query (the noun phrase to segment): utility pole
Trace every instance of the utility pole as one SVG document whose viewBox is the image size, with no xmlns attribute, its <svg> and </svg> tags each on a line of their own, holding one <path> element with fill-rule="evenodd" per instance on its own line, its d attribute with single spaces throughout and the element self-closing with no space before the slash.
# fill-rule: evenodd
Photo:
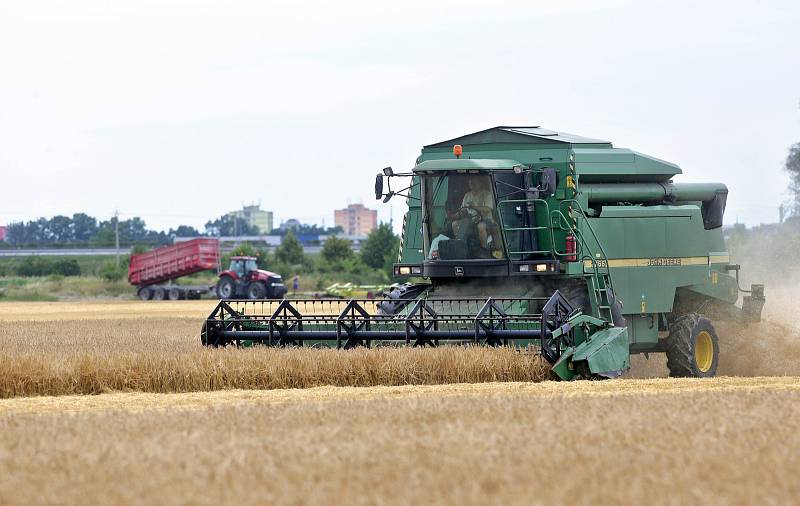
<svg viewBox="0 0 800 506">
<path fill-rule="evenodd" d="M 115 240 L 116 260 L 116 264 L 118 268 L 120 264 L 119 255 L 119 214 L 117 210 L 115 210 L 114 215 Z"/>
</svg>

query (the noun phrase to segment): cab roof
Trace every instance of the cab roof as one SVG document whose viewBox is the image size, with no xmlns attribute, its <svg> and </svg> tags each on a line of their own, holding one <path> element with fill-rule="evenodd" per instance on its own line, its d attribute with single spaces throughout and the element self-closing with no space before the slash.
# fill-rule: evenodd
<svg viewBox="0 0 800 506">
<path fill-rule="evenodd" d="M 522 165 L 519 161 L 508 159 L 487 159 L 452 158 L 448 159 L 437 159 L 424 161 L 417 164 L 411 171 L 415 173 L 423 173 L 441 171 L 456 171 L 460 170 L 469 171 L 484 171 L 513 170 L 514 167 Z"/>
<path fill-rule="evenodd" d="M 498 126 L 424 146 L 424 148 L 432 148 L 447 147 L 457 144 L 468 144 L 466 145 L 499 143 L 574 144 L 586 144 L 612 146 L 610 141 L 591 138 L 563 132 L 558 132 L 537 126 Z"/>
</svg>

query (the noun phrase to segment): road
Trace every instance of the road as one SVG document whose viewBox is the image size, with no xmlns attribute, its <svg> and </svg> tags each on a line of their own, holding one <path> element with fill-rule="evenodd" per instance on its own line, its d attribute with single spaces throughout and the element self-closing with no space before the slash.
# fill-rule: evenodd
<svg viewBox="0 0 800 506">
<path fill-rule="evenodd" d="M 93 256 L 108 255 L 112 256 L 116 254 L 116 250 L 112 248 L 61 248 L 59 249 L 0 249 L 0 257 L 15 257 L 38 256 Z M 321 246 L 304 246 L 304 253 L 315 254 L 321 252 Z M 120 248 L 120 254 L 130 254 L 130 248 Z M 354 251 L 359 251 L 355 247 Z"/>
<path fill-rule="evenodd" d="M 14 257 L 37 256 L 86 256 L 115 255 L 117 251 L 113 248 L 80 248 L 68 249 L 0 249 L 0 257 Z M 130 248 L 120 248 L 120 254 L 130 254 Z"/>
</svg>

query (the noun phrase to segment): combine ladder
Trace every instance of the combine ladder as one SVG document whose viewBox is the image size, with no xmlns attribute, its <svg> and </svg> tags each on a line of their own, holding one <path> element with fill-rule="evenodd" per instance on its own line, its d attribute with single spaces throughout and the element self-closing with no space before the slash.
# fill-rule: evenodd
<svg viewBox="0 0 800 506">
<path fill-rule="evenodd" d="M 609 262 L 608 258 L 597 237 L 588 219 L 583 218 L 585 226 L 597 245 L 597 251 L 593 250 L 579 228 L 572 221 L 567 219 L 560 209 L 553 212 L 556 216 L 557 225 L 566 224 L 562 229 L 567 230 L 575 236 L 580 245 L 580 249 L 585 253 L 579 256 L 582 262 L 590 301 L 594 316 L 614 324 L 612 308 L 614 302 L 609 294 L 613 292 Z M 575 205 L 580 212 L 580 216 L 586 216 L 577 200 L 569 200 L 570 205 Z M 590 272 L 587 272 L 586 262 L 590 262 Z"/>
<path fill-rule="evenodd" d="M 609 292 L 611 288 L 610 277 L 607 272 L 602 272 L 595 275 L 586 273 L 587 284 L 590 300 L 594 315 L 609 322 L 615 323 L 613 318 L 612 307 L 613 302 L 609 296 Z"/>
</svg>

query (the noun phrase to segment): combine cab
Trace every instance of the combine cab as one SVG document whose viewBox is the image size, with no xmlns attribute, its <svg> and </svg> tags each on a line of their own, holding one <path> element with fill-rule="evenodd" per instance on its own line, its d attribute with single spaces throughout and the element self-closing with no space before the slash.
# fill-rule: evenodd
<svg viewBox="0 0 800 506">
<path fill-rule="evenodd" d="M 537 349 L 561 379 L 615 377 L 628 370 L 631 353 L 666 352 L 672 376 L 714 376 L 719 362 L 719 342 L 712 321 L 724 318 L 758 321 L 764 301 L 763 285 L 744 290 L 738 286 L 739 266 L 730 263 L 721 231 L 728 188 L 718 183 L 692 184 L 672 182 L 682 172 L 676 165 L 597 140 L 531 127 L 498 127 L 425 147 L 410 173 L 396 173 L 388 167 L 375 180 L 376 197 L 386 201 L 395 196 L 405 197 L 409 208 L 405 218 L 396 277 L 426 280 L 395 287 L 381 300 L 222 301 L 207 319 L 202 332 L 203 343 L 212 346 L 262 344 L 274 346 L 321 346 L 345 348 L 380 345 L 438 346 L 445 344 L 466 344 Z M 744 291 L 742 308 L 734 305 Z"/>
</svg>

